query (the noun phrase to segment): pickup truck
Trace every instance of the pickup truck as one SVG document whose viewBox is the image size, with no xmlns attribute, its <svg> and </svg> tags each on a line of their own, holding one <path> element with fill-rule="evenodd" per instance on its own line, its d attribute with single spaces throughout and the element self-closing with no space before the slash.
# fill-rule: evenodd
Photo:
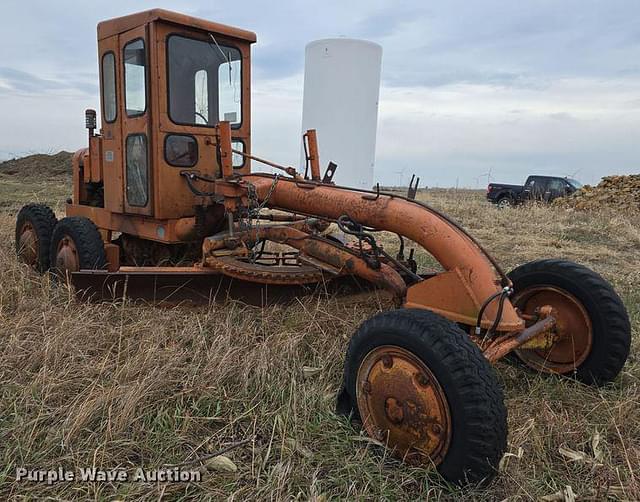
<svg viewBox="0 0 640 502">
<path fill-rule="evenodd" d="M 495 204 L 500 208 L 504 208 L 511 207 L 529 200 L 539 201 L 548 203 L 557 198 L 569 195 L 582 187 L 582 183 L 570 178 L 547 176 L 533 175 L 528 177 L 524 185 L 515 185 L 492 183 L 488 185 L 486 194 L 487 200 Z"/>
</svg>

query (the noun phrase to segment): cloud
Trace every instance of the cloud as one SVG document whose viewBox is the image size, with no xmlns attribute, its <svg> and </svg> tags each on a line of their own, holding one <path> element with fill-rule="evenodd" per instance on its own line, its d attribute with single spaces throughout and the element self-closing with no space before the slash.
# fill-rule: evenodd
<svg viewBox="0 0 640 502">
<path fill-rule="evenodd" d="M 461 186 L 476 186 L 478 175 L 492 169 L 493 180 L 518 183 L 531 173 L 567 175 L 577 172 L 580 179 L 591 184 L 607 173 L 621 174 L 640 171 L 640 146 L 637 141 L 640 131 L 640 122 L 635 111 L 629 109 L 628 104 L 640 87 L 640 79 L 633 81 L 603 81 L 595 79 L 575 78 L 554 81 L 543 91 L 520 88 L 507 89 L 475 84 L 457 84 L 434 88 L 387 88 L 382 90 L 377 151 L 376 174 L 383 183 L 397 183 L 397 172 L 404 167 L 406 176 L 413 172 L 419 174 L 426 185 L 452 186 L 458 180 Z"/>
<path fill-rule="evenodd" d="M 58 90 L 66 88 L 65 84 L 51 80 L 41 78 L 35 75 L 12 68 L 4 67 L 0 67 L 0 77 L 7 88 L 13 91 L 28 93 L 38 93 Z"/>
<path fill-rule="evenodd" d="M 0 75 L 0 152 L 80 148 L 86 144 L 86 132 L 82 126 L 82 110 L 99 105 L 96 22 L 157 6 L 256 31 L 259 41 L 253 48 L 253 148 L 257 155 L 296 165 L 299 154 L 305 44 L 314 39 L 340 36 L 370 39 L 384 46 L 376 175 L 382 182 L 393 182 L 400 168 L 419 173 L 426 184 L 474 186 L 489 169 L 503 181 L 519 181 L 531 172 L 578 172 L 590 182 L 609 172 L 638 172 L 640 161 L 640 101 L 639 28 L 640 4 L 635 0 L 541 0 L 534 2 L 506 2 L 502 0 L 435 0 L 431 2 L 399 0 L 327 0 L 319 5 L 287 0 L 278 2 L 217 0 L 141 0 L 134 3 L 116 0 L 96 6 L 90 2 L 32 0 L 28 2 L 5 2 L 0 20 L 0 43 L 3 48 Z M 32 131 L 34 110 L 40 125 L 37 135 Z"/>
<path fill-rule="evenodd" d="M 253 50 L 254 60 L 254 64 L 253 68 L 256 79 L 263 80 L 277 80 L 291 76 L 301 72 L 304 66 L 304 47 L 293 47 L 280 44 L 268 44 L 264 46 L 258 46 Z"/>
<path fill-rule="evenodd" d="M 98 85 L 89 81 L 80 74 L 74 75 L 66 75 L 61 78 L 51 79 L 38 76 L 31 73 L 8 67 L 0 67 L 0 94 L 20 94 L 43 95 L 54 93 L 67 92 L 77 92 L 88 95 L 95 95 L 98 91 Z"/>
<path fill-rule="evenodd" d="M 420 3 L 416 2 L 396 2 L 367 14 L 355 24 L 354 29 L 358 37 L 367 38 L 379 39 L 397 34 L 401 31 L 403 27 L 412 22 L 415 22 L 417 18 L 423 19 L 425 12 Z"/>
</svg>

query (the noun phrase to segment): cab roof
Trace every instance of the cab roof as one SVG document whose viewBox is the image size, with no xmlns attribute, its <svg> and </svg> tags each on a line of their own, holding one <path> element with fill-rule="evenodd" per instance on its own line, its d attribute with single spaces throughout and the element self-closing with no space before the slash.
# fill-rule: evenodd
<svg viewBox="0 0 640 502">
<path fill-rule="evenodd" d="M 243 40 L 252 43 L 256 42 L 256 34 L 253 32 L 205 20 L 170 11 L 162 9 L 153 9 L 101 22 L 97 25 L 98 41 L 114 35 L 119 34 L 151 22 L 158 21 L 162 21 L 182 26 L 219 34 L 233 38 Z"/>
</svg>

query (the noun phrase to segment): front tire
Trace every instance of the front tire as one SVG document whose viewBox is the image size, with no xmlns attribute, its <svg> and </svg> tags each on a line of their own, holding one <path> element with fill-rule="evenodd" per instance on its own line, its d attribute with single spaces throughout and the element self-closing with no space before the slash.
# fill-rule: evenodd
<svg viewBox="0 0 640 502">
<path fill-rule="evenodd" d="M 102 238 L 95 224 L 86 217 L 71 216 L 60 220 L 55 227 L 51 238 L 50 257 L 52 270 L 58 277 L 70 279 L 70 273 L 85 269 L 101 269 L 106 267 L 106 257 Z"/>
<path fill-rule="evenodd" d="M 536 308 L 546 304 L 555 308 L 557 312 L 557 330 L 558 340 L 547 350 L 516 350 L 517 356 L 528 366 L 540 372 L 573 375 L 585 384 L 602 385 L 614 380 L 622 369 L 630 352 L 631 328 L 627 312 L 623 303 L 610 284 L 597 273 L 581 265 L 566 260 L 548 259 L 523 264 L 508 274 L 514 285 L 513 304 L 526 314 L 535 315 Z"/>
<path fill-rule="evenodd" d="M 381 313 L 364 322 L 351 339 L 345 362 L 345 391 L 341 401 L 348 399 L 369 435 L 387 444 L 393 454 L 411 464 L 429 467 L 434 466 L 447 481 L 458 484 L 489 482 L 496 474 L 498 464 L 506 448 L 507 426 L 503 394 L 492 367 L 468 337 L 457 325 L 431 311 L 415 309 L 401 309 Z"/>
</svg>

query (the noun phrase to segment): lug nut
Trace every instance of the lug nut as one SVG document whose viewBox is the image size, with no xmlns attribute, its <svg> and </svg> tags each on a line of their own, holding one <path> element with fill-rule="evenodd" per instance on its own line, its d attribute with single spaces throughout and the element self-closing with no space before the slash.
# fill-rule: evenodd
<svg viewBox="0 0 640 502">
<path fill-rule="evenodd" d="M 431 383 L 430 382 L 427 376 L 419 372 L 416 376 L 416 380 L 419 385 L 424 387 L 429 385 Z"/>
</svg>

